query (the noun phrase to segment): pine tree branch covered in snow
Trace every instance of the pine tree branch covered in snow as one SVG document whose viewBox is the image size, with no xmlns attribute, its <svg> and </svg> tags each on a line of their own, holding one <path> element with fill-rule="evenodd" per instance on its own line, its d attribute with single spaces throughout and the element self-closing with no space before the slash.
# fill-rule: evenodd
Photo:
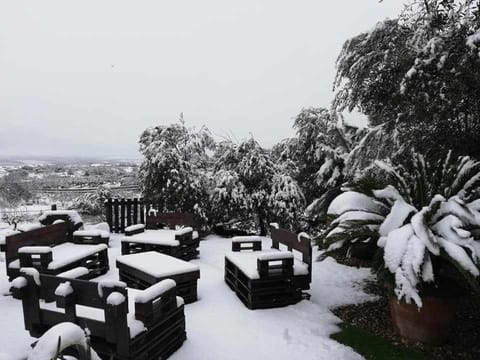
<svg viewBox="0 0 480 360">
<path fill-rule="evenodd" d="M 480 158 L 480 146 L 477 140 L 480 135 L 480 104 L 477 97 L 480 92 L 480 21 L 479 2 L 470 0 L 452 1 L 427 0 L 411 3 L 399 18 L 380 22 L 369 32 L 358 35 L 345 43 L 337 62 L 337 74 L 335 85 L 337 91 L 334 106 L 339 111 L 357 109 L 368 116 L 372 126 L 383 124 L 386 133 L 398 129 L 403 143 L 413 145 L 417 151 L 433 156 L 441 156 L 451 149 L 457 154 L 466 154 Z"/>
<path fill-rule="evenodd" d="M 455 287 L 461 288 L 463 283 L 480 292 L 479 280 L 480 270 L 480 163 L 467 157 L 453 158 L 450 152 L 444 159 L 428 162 L 420 155 L 415 155 L 412 161 L 406 165 L 394 165 L 384 162 L 375 163 L 380 170 L 376 179 L 366 176 L 345 187 L 343 193 L 333 200 L 328 209 L 328 213 L 335 217 L 328 230 L 317 239 L 320 245 L 327 248 L 327 252 L 342 249 L 346 251 L 357 244 L 370 244 L 374 247 L 378 246 L 381 261 L 377 269 L 380 275 L 388 275 L 394 285 L 394 291 L 399 299 L 405 298 L 407 302 L 414 301 L 420 308 L 422 305 L 421 294 L 433 290 L 451 290 Z"/>
</svg>

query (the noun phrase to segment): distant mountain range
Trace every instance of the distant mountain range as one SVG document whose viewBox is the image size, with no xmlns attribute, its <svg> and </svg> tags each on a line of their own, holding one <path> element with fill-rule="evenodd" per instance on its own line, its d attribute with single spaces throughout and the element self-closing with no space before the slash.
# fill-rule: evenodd
<svg viewBox="0 0 480 360">
<path fill-rule="evenodd" d="M 103 163 L 138 163 L 141 161 L 141 157 L 135 158 L 122 158 L 100 157 L 69 157 L 47 156 L 0 156 L 0 166 L 14 166 L 29 165 L 33 166 L 38 165 L 44 165 L 80 164 Z"/>
</svg>

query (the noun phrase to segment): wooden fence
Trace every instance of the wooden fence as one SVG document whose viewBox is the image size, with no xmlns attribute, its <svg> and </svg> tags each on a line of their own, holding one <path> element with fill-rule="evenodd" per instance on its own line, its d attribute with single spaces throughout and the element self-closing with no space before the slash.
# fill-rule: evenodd
<svg viewBox="0 0 480 360">
<path fill-rule="evenodd" d="M 132 199 L 109 199 L 105 201 L 105 212 L 106 220 L 110 227 L 111 232 L 120 233 L 124 232 L 125 227 L 136 224 L 145 224 L 146 212 L 151 208 L 151 203 L 146 201 L 142 198 L 134 198 Z"/>
</svg>

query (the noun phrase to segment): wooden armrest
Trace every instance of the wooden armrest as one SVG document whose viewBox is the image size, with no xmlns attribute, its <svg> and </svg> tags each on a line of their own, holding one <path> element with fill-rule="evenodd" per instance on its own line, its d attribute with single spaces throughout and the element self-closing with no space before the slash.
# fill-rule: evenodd
<svg viewBox="0 0 480 360">
<path fill-rule="evenodd" d="M 125 228 L 124 233 L 125 236 L 133 236 L 133 235 L 145 232 L 145 225 L 143 224 L 139 224 L 135 225 L 132 225 Z"/>
<path fill-rule="evenodd" d="M 162 317 L 177 307 L 176 297 L 177 293 L 175 280 L 167 279 L 153 285 L 144 290 L 135 297 L 135 318 L 143 322 L 146 327 L 156 322 L 156 319 Z"/>
<path fill-rule="evenodd" d="M 73 235 L 72 242 L 76 244 L 99 244 L 104 243 L 104 242 L 100 233 L 94 235 L 92 232 L 91 234 L 85 233 L 74 233 Z"/>
<path fill-rule="evenodd" d="M 39 267 L 43 269 L 47 268 L 49 263 L 53 260 L 52 248 L 45 246 L 27 246 L 19 248 L 18 253 L 20 263 L 20 267 Z"/>
<path fill-rule="evenodd" d="M 269 277 L 288 277 L 293 276 L 293 265 L 294 261 L 293 254 L 289 253 L 290 255 L 282 253 L 269 253 L 261 256 L 257 259 L 257 268 L 260 278 Z"/>
<path fill-rule="evenodd" d="M 244 239 L 238 238 L 233 240 L 232 241 L 232 251 L 238 252 L 244 250 L 262 251 L 262 243 L 260 239 Z"/>
</svg>

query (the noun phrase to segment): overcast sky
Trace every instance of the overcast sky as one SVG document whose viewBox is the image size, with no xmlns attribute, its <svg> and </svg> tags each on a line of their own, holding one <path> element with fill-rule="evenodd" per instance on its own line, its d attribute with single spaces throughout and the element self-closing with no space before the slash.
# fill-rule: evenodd
<svg viewBox="0 0 480 360">
<path fill-rule="evenodd" d="M 267 147 L 292 134 L 292 119 L 304 106 L 328 106 L 331 100 L 336 58 L 344 41 L 348 38 L 373 27 L 377 21 L 397 16 L 402 6 L 401 0 L 340 0 L 330 1 L 310 0 L 255 0 L 127 1 L 115 0 L 43 1 L 0 0 L 0 155 L 33 155 L 138 157 L 138 136 L 148 126 L 176 122 L 182 111 L 188 125 L 199 127 L 205 123 L 214 133 L 242 140 L 251 134 Z"/>
</svg>

